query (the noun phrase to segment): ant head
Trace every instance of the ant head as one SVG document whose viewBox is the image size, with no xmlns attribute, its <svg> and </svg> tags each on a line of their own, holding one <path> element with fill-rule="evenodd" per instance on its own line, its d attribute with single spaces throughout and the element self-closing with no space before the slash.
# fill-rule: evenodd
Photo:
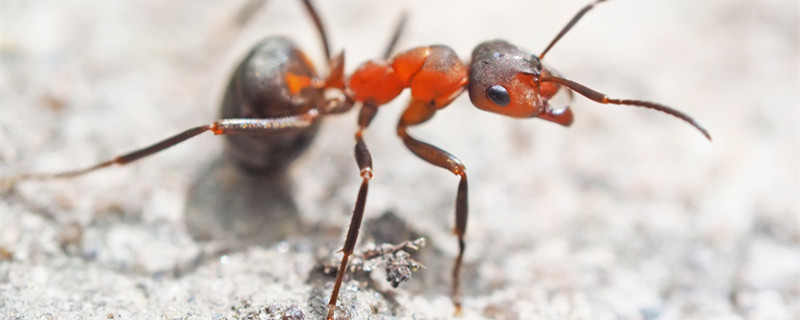
<svg viewBox="0 0 800 320">
<path fill-rule="evenodd" d="M 537 117 L 567 126 L 572 123 L 572 114 L 569 109 L 553 110 L 548 103 L 548 99 L 555 95 L 561 87 L 554 83 L 539 83 L 539 77 L 550 74 L 542 65 L 538 57 L 525 50 L 501 40 L 481 43 L 472 53 L 472 62 L 470 68 L 468 90 L 471 101 L 478 108 L 490 112 L 518 118 Z"/>
</svg>

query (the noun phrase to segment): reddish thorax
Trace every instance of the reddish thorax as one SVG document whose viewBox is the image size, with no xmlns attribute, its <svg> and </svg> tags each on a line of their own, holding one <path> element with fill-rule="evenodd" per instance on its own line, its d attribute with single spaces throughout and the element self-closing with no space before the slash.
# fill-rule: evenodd
<svg viewBox="0 0 800 320">
<path fill-rule="evenodd" d="M 467 68 L 458 58 L 452 49 L 442 46 L 426 46 L 408 50 L 398 54 L 391 61 L 373 60 L 366 62 L 357 69 L 349 80 L 349 88 L 353 99 L 357 101 L 374 104 L 378 106 L 385 104 L 394 99 L 406 88 L 410 88 L 412 100 L 423 101 L 434 106 L 438 109 L 446 106 L 462 92 L 467 82 Z"/>
</svg>

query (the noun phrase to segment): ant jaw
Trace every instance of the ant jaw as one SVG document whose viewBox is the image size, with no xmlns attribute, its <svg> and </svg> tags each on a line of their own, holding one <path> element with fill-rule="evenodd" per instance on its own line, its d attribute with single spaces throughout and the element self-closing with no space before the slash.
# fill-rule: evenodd
<svg viewBox="0 0 800 320">
<path fill-rule="evenodd" d="M 572 91 L 564 87 L 556 85 L 547 82 L 541 83 L 538 76 L 534 76 L 534 85 L 539 87 L 540 89 L 539 93 L 543 98 L 545 106 L 537 117 L 541 118 L 548 121 L 557 123 L 566 127 L 571 125 L 574 119 L 573 115 L 569 106 L 572 99 Z M 546 70 L 542 74 L 547 75 L 551 74 L 551 72 Z M 559 106 L 555 108 L 552 106 Z"/>
<path fill-rule="evenodd" d="M 554 110 L 548 106 L 548 107 L 536 116 L 541 119 L 559 124 L 563 126 L 567 127 L 571 125 L 574 119 L 573 114 L 569 108 L 559 109 Z"/>
</svg>

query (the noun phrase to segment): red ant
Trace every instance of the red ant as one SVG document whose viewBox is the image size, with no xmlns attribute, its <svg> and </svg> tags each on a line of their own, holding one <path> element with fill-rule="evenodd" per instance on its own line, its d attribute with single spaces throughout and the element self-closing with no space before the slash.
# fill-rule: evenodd
<svg viewBox="0 0 800 320">
<path fill-rule="evenodd" d="M 335 306 L 349 258 L 354 250 L 363 216 L 372 169 L 371 155 L 363 139 L 363 134 L 381 106 L 393 100 L 406 88 L 411 89 L 411 100 L 397 123 L 397 134 L 411 152 L 431 164 L 448 170 L 460 178 L 455 203 L 455 233 L 458 239 L 459 250 L 452 271 L 452 300 L 459 314 L 461 309 L 460 272 L 465 246 L 464 238 L 468 213 L 468 188 L 466 168 L 458 158 L 443 150 L 410 136 L 406 129 L 431 119 L 436 111 L 447 106 L 466 90 L 473 104 L 482 110 L 517 118 L 539 118 L 569 127 L 574 117 L 569 108 L 555 109 L 548 102 L 563 89 L 568 89 L 599 103 L 638 106 L 665 112 L 690 124 L 711 141 L 709 132 L 686 114 L 661 104 L 640 100 L 614 99 L 578 83 L 559 76 L 544 66 L 541 61 L 546 54 L 586 13 L 603 0 L 596 0 L 581 9 L 538 56 L 502 40 L 483 42 L 473 50 L 470 65 L 464 64 L 451 48 L 440 45 L 418 47 L 399 53 L 387 61 L 402 28 L 398 27 L 383 59 L 365 62 L 345 81 L 343 55 L 331 57 L 325 32 L 318 15 L 309 0 L 302 0 L 321 36 L 331 71 L 326 78 L 319 77 L 303 53 L 286 38 L 268 38 L 257 45 L 236 69 L 228 85 L 222 107 L 222 120 L 190 129 L 150 146 L 114 158 L 85 169 L 52 174 L 19 176 L 18 180 L 64 178 L 82 175 L 107 166 L 126 164 L 168 148 L 206 131 L 228 136 L 228 153 L 244 168 L 256 171 L 273 172 L 282 170 L 304 150 L 316 133 L 323 116 L 344 113 L 358 105 L 359 109 L 355 156 L 362 180 L 342 252 L 343 256 L 328 306 L 327 319 L 333 319 Z"/>
</svg>

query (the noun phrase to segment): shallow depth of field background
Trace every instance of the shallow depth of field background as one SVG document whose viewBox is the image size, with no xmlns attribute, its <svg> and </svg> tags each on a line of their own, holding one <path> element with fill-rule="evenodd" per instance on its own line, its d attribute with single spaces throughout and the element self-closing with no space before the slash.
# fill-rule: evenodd
<svg viewBox="0 0 800 320">
<path fill-rule="evenodd" d="M 688 125 L 658 112 L 625 107 L 599 105 L 577 96 L 572 102 L 576 122 L 568 129 L 536 119 L 508 119 L 475 109 L 465 94 L 411 134 L 455 154 L 466 164 L 470 180 L 470 213 L 464 281 L 465 318 L 520 319 L 796 319 L 800 315 L 799 146 L 798 3 L 787 0 L 699 1 L 677 0 L 613 0 L 597 6 L 550 52 L 544 61 L 565 76 L 615 97 L 658 101 L 686 112 L 706 126 L 715 140 L 710 142 Z M 71 180 L 20 184 L 3 190 L 0 211 L 0 318 L 241 318 L 258 313 L 278 317 L 292 307 L 314 320 L 322 314 L 332 280 L 314 271 L 315 259 L 341 247 L 360 180 L 352 154 L 355 112 L 327 120 L 311 148 L 277 181 L 248 177 L 221 159 L 224 138 L 203 135 L 146 160 Z M 324 66 L 319 40 L 299 1 L 274 0 L 255 11 L 243 27 L 232 23 L 245 1 L 17 1 L 0 2 L 0 177 L 24 172 L 47 172 L 89 165 L 214 119 L 229 73 L 255 42 L 268 35 L 285 35 L 296 41 L 319 67 Z M 382 109 L 365 136 L 376 163 L 359 248 L 373 241 L 396 241 L 424 235 L 429 243 L 420 261 L 429 267 L 394 291 L 376 274 L 371 285 L 364 278 L 346 283 L 339 315 L 352 317 L 449 318 L 453 311 L 448 296 L 451 261 L 457 250 L 451 231 L 457 178 L 412 156 L 395 135 L 394 127 L 408 93 Z M 409 11 L 410 19 L 399 48 L 445 43 L 466 60 L 479 42 L 500 37 L 538 54 L 586 1 L 394 1 L 317 0 L 317 6 L 328 29 L 333 51 L 345 50 L 348 73 L 362 62 L 381 54 L 401 10 Z"/>
</svg>

